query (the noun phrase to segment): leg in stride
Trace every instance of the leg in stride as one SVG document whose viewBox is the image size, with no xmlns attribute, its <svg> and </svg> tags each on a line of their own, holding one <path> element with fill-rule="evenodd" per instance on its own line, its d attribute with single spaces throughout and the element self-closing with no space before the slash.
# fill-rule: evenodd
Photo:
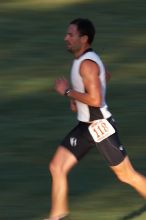
<svg viewBox="0 0 146 220">
<path fill-rule="evenodd" d="M 50 217 L 63 216 L 69 213 L 68 202 L 68 183 L 67 176 L 72 167 L 76 165 L 77 164 L 77 160 L 73 154 L 65 148 L 63 146 L 59 146 L 49 166 L 49 168 L 52 178 L 52 187 L 51 204 L 51 208 Z"/>
<path fill-rule="evenodd" d="M 111 168 L 116 175 L 119 180 L 130 185 L 131 186 L 144 198 L 146 199 L 146 177 L 141 174 L 134 169 L 128 157 L 126 155 L 126 157 L 119 165 L 115 166 L 111 166 Z"/>
</svg>

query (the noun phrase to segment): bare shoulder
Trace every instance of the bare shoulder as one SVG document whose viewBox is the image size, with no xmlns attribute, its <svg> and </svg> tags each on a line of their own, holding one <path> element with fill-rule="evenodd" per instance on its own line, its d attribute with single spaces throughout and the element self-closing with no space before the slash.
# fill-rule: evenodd
<svg viewBox="0 0 146 220">
<path fill-rule="evenodd" d="M 89 74 L 94 73 L 92 74 L 96 73 L 94 74 L 99 74 L 99 67 L 97 63 L 89 59 L 82 61 L 82 62 L 80 66 L 80 74 L 83 76 L 87 74 Z"/>
</svg>

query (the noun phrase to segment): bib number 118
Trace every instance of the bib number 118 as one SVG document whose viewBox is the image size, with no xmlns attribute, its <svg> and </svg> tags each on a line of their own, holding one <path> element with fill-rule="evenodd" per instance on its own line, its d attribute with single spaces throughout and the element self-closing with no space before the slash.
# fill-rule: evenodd
<svg viewBox="0 0 146 220">
<path fill-rule="evenodd" d="M 92 123 L 89 127 L 89 131 L 95 142 L 99 142 L 98 143 L 110 136 L 115 133 L 115 130 L 111 124 L 105 119 L 99 119 L 101 120 L 97 120 Z"/>
</svg>

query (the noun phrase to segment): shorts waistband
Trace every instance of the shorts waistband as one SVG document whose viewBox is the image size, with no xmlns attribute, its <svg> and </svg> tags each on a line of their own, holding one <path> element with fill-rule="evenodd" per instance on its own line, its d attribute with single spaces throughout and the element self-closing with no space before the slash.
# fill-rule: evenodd
<svg viewBox="0 0 146 220">
<path fill-rule="evenodd" d="M 79 121 L 79 124 L 81 124 L 89 125 L 93 122 L 87 122 Z M 105 120 L 108 120 L 110 122 L 113 118 L 111 115 L 110 117 Z M 100 118 L 96 120 L 104 119 L 105 118 Z"/>
</svg>

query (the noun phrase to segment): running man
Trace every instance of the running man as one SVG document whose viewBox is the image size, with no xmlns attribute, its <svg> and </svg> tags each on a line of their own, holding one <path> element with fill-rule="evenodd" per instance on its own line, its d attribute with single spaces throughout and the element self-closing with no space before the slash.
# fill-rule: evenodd
<svg viewBox="0 0 146 220">
<path fill-rule="evenodd" d="M 68 203 L 68 183 L 67 176 L 69 172 L 88 152 L 92 148 L 96 146 L 99 151 L 107 161 L 111 169 L 115 174 L 119 180 L 130 185 L 142 196 L 146 199 L 146 178 L 134 169 L 128 157 L 125 149 L 119 139 L 115 121 L 111 113 L 108 109 L 105 98 L 106 96 L 106 81 L 107 74 L 104 66 L 101 60 L 91 47 L 95 33 L 95 29 L 91 21 L 87 19 L 78 18 L 74 20 L 69 24 L 65 38 L 68 51 L 74 55 L 74 59 L 71 71 L 71 84 L 64 78 L 57 79 L 55 83 L 55 88 L 58 94 L 67 97 L 70 101 L 71 110 L 77 112 L 78 125 L 70 131 L 68 135 L 63 140 L 59 146 L 49 166 L 52 177 L 52 200 L 50 216 L 47 220 L 63 220 L 68 219 L 69 210 Z"/>
</svg>

